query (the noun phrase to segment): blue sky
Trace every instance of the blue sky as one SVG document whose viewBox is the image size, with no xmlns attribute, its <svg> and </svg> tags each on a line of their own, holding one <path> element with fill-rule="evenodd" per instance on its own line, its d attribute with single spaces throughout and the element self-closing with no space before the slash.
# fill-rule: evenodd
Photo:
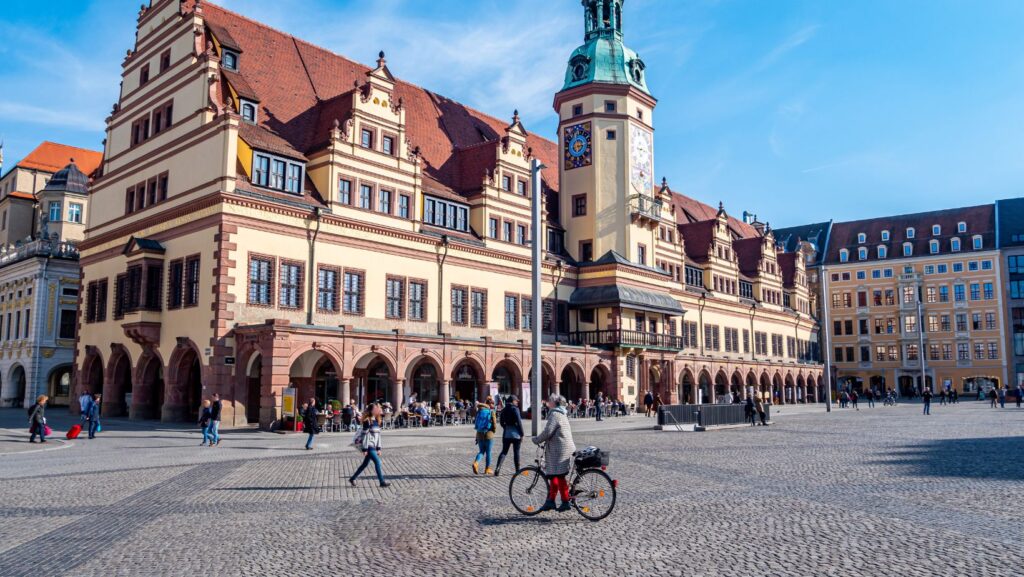
<svg viewBox="0 0 1024 577">
<path fill-rule="evenodd" d="M 660 102 L 656 112 L 655 170 L 677 189 L 714 205 L 721 199 L 733 215 L 748 209 L 778 227 L 831 218 L 843 220 L 973 204 L 1024 194 L 1024 4 L 1016 0 L 856 0 L 626 0 L 624 22 L 627 43 L 646 59 L 649 85 Z M 582 41 L 582 15 L 579 0 L 379 0 L 373 3 L 336 0 L 223 0 L 220 4 L 363 62 L 372 62 L 378 50 L 387 50 L 390 69 L 401 77 L 503 118 L 518 107 L 529 130 L 553 137 L 552 95 L 562 84 L 566 56 Z M 117 97 L 121 59 L 132 44 L 139 1 L 6 0 L 0 10 L 0 127 L 8 166 L 44 139 L 99 149 L 105 118 Z"/>
</svg>

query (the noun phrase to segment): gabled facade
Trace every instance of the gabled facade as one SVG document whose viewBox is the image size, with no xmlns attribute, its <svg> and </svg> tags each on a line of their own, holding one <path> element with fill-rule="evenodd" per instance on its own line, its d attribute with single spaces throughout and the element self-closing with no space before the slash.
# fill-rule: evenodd
<svg viewBox="0 0 1024 577">
<path fill-rule="evenodd" d="M 570 57 L 565 86 L 554 98 L 560 122 L 557 144 L 529 132 L 515 112 L 503 121 L 396 78 L 383 52 L 367 67 L 204 1 L 155 0 L 139 12 L 136 44 L 123 63 L 122 93 L 108 120 L 103 162 L 93 185 L 93 205 L 83 250 L 85 300 L 76 362 L 79 388 L 105 391 L 103 411 L 140 418 L 189 419 L 202 397 L 216 390 L 226 399 L 225 422 L 275 427 L 281 420 L 281 393 L 292 385 L 308 398 L 402 403 L 413 395 L 432 404 L 522 391 L 529 374 L 529 332 L 534 322 L 544 323 L 543 388 L 576 399 L 601 393 L 631 402 L 651 389 L 667 402 L 712 401 L 746 388 L 792 403 L 814 398 L 818 375 L 812 317 L 785 303 L 807 302 L 802 264 L 795 264 L 788 286 L 769 235 L 653 180 L 653 109 L 643 61 L 622 44 L 620 0 L 585 2 L 585 44 Z M 531 319 L 530 243 L 535 239 L 545 245 L 543 319 Z M 757 245 L 756 294 L 741 296 L 735 242 Z M 542 194 L 544 231 L 531 231 L 529 167 L 534 158 L 544 163 Z"/>
</svg>

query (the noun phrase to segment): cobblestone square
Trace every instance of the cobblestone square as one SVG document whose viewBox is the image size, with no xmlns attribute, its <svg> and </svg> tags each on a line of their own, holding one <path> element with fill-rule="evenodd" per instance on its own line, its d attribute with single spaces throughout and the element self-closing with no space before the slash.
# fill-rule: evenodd
<svg viewBox="0 0 1024 577">
<path fill-rule="evenodd" d="M 321 435 L 315 452 L 302 451 L 304 436 L 227 430 L 220 448 L 199 448 L 197 431 L 111 420 L 99 439 L 30 446 L 19 428 L 20 411 L 2 411 L 0 438 L 0 574 L 4 576 L 293 575 L 450 575 L 923 576 L 1010 576 L 1024 573 L 1020 496 L 1024 486 L 1024 410 L 994 410 L 979 402 L 935 407 L 929 418 L 915 405 L 825 413 L 817 407 L 782 408 L 771 427 L 726 429 L 704 433 L 655 432 L 645 417 L 574 423 L 578 445 L 593 444 L 612 451 L 610 471 L 620 482 L 618 504 L 609 519 L 593 524 L 570 512 L 524 519 L 511 508 L 507 495 L 508 477 L 473 477 L 470 464 L 474 450 L 470 426 L 385 433 L 384 466 L 393 486 L 382 490 L 366 476 L 352 489 L 345 481 L 359 463 L 359 455 L 347 446 L 348 434 Z M 62 432 L 71 419 L 54 413 L 55 429 Z"/>
</svg>

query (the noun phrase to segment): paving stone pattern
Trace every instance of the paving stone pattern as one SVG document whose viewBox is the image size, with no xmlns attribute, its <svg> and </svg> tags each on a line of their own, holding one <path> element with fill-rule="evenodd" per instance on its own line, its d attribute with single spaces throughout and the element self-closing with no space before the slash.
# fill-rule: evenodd
<svg viewBox="0 0 1024 577">
<path fill-rule="evenodd" d="M 1018 576 L 1024 574 L 1024 523 L 1021 506 L 1024 487 L 1024 411 L 990 409 L 984 404 L 964 403 L 954 407 L 936 407 L 928 418 L 914 405 L 824 414 L 817 410 L 778 417 L 772 426 L 699 433 L 658 433 L 645 428 L 652 422 L 641 418 L 615 422 L 614 428 L 578 423 L 577 445 L 594 444 L 612 451 L 611 473 L 620 481 L 618 506 L 610 518 L 593 524 L 572 513 L 523 518 L 511 508 L 507 495 L 508 477 L 474 477 L 469 466 L 474 452 L 470 427 L 385 434 L 384 466 L 393 487 L 379 489 L 369 470 L 353 489 L 345 480 L 359 464 L 361 455 L 346 446 L 348 435 L 321 435 L 316 452 L 300 450 L 305 437 L 228 431 L 220 448 L 199 448 L 197 433 L 178 428 L 118 430 L 116 423 L 97 441 L 80 440 L 58 450 L 27 453 L 22 446 L 0 457 L 0 576 L 294 575 L 491 575 L 882 576 Z M 525 461 L 535 454 L 524 444 Z"/>
</svg>

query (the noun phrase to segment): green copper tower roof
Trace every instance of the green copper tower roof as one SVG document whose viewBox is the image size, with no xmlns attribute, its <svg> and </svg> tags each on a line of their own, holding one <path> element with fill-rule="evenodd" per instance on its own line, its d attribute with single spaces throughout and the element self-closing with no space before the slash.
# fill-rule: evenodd
<svg viewBox="0 0 1024 577">
<path fill-rule="evenodd" d="M 622 5 L 625 0 L 582 0 L 585 16 L 585 43 L 574 51 L 569 59 L 563 90 L 592 83 L 603 83 L 621 85 L 630 85 L 650 95 L 646 82 L 645 65 L 637 53 L 625 46 L 622 40 Z"/>
</svg>

